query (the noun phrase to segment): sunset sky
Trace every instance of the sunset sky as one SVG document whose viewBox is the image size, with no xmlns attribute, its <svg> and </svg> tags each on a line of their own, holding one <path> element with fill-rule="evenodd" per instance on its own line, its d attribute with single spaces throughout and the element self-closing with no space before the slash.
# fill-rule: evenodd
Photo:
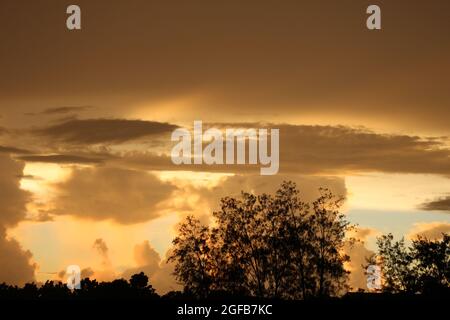
<svg viewBox="0 0 450 320">
<path fill-rule="evenodd" d="M 382 9 L 382 30 L 370 31 L 366 28 L 366 9 L 373 1 L 340 0 L 274 1 L 167 1 L 121 0 L 33 1 L 1 0 L 0 11 L 0 282 L 17 283 L 62 279 L 67 265 L 78 264 L 86 275 L 103 281 L 128 276 L 143 269 L 159 292 L 180 288 L 171 276 L 172 265 L 164 263 L 178 224 L 189 213 L 208 223 L 222 196 L 238 196 L 241 190 L 273 193 L 283 180 L 295 180 L 305 201 L 313 200 L 321 186 L 347 198 L 343 210 L 351 222 L 360 225 L 356 236 L 365 242 L 348 249 L 353 261 L 348 268 L 356 271 L 350 280 L 353 287 L 365 287 L 360 266 L 375 247 L 375 237 L 388 232 L 410 240 L 420 233 L 434 239 L 450 229 L 450 2 L 446 0 L 416 1 L 375 1 Z M 280 128 L 280 172 L 273 176 L 261 176 L 255 166 L 174 166 L 170 160 L 171 134 L 178 127 L 192 128 L 193 120 L 202 120 L 206 126 L 269 128 Z M 82 11 L 82 30 L 70 31 L 66 28 L 66 6 L 77 3 Z"/>
</svg>

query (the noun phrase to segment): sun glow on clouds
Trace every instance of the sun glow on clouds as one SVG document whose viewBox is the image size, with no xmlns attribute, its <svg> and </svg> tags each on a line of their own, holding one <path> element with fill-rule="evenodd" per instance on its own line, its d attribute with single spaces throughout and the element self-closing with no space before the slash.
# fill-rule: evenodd
<svg viewBox="0 0 450 320">
<path fill-rule="evenodd" d="M 50 204 L 53 198 L 54 194 L 53 184 L 65 181 L 70 177 L 72 167 L 55 164 L 43 163 L 26 163 L 23 172 L 23 176 L 20 181 L 20 188 L 30 192 L 33 200 L 27 204 L 27 209 L 28 215 L 35 216 L 39 214 L 39 212 L 46 211 L 51 209 Z"/>
<path fill-rule="evenodd" d="M 346 184 L 348 191 L 348 204 L 351 209 L 391 210 L 407 211 L 414 210 L 421 204 L 427 200 L 442 196 L 443 191 L 448 190 L 450 186 L 449 180 L 445 177 L 434 175 L 412 174 L 389 174 L 378 173 L 363 175 L 346 177 Z"/>
<path fill-rule="evenodd" d="M 213 208 L 211 206 L 210 199 L 204 196 L 204 193 L 210 191 L 224 183 L 228 178 L 234 176 L 234 174 L 224 173 L 196 172 L 188 171 L 162 171 L 153 173 L 164 182 L 167 182 L 177 186 L 177 190 L 173 194 L 173 196 L 167 204 L 177 213 L 179 217 L 190 215 L 196 215 L 202 222 L 207 224 L 210 223 L 210 214 Z"/>
<path fill-rule="evenodd" d="M 135 264 L 132 254 L 134 246 L 147 240 L 156 249 L 160 256 L 164 257 L 175 235 L 175 227 L 184 214 L 195 214 L 206 222 L 212 209 L 209 197 L 202 196 L 205 192 L 213 194 L 214 189 L 223 185 L 234 174 L 182 171 L 151 171 L 157 178 L 164 182 L 172 184 L 177 187 L 172 196 L 161 204 L 162 213 L 159 217 L 146 222 L 128 225 L 119 224 L 109 220 L 99 221 L 88 221 L 69 216 L 56 216 L 53 221 L 42 222 L 26 221 L 9 231 L 10 235 L 20 240 L 23 247 L 31 251 L 40 267 L 37 279 L 41 281 L 52 279 L 53 275 L 44 272 L 59 272 L 71 264 L 77 264 L 84 268 L 91 268 L 99 275 L 107 271 L 118 275 Z M 448 179 L 432 175 L 380 174 L 382 173 L 345 177 L 348 194 L 346 206 L 350 209 L 366 209 L 387 211 L 392 210 L 404 211 L 413 209 L 426 200 L 441 195 L 442 190 L 448 190 Z M 22 189 L 29 191 L 33 194 L 33 201 L 27 206 L 31 217 L 39 215 L 43 211 L 51 211 L 56 184 L 66 181 L 71 177 L 74 166 L 37 163 L 26 163 L 20 184 Z M 112 270 L 102 270 L 101 259 L 92 247 L 94 241 L 99 238 L 103 239 L 108 247 Z"/>
<path fill-rule="evenodd" d="M 39 163 L 26 163 L 23 172 L 24 177 L 21 180 L 21 188 L 33 192 L 42 194 L 45 193 L 45 184 L 61 182 L 65 180 L 69 177 L 70 173 L 70 167 L 58 165 L 59 164 Z"/>
<path fill-rule="evenodd" d="M 177 123 L 181 122 L 188 124 L 197 119 L 196 115 L 198 110 L 199 103 L 203 100 L 201 94 L 192 94 L 188 96 L 182 96 L 164 100 L 150 101 L 145 103 L 141 103 L 134 106 L 130 106 L 131 111 L 126 115 L 130 118 L 133 118 L 152 121 L 157 121 Z M 202 119 L 206 120 L 203 113 Z"/>
<path fill-rule="evenodd" d="M 134 266 L 133 249 L 136 244 L 148 240 L 158 253 L 163 257 L 168 249 L 175 234 L 173 227 L 178 221 L 178 214 L 169 214 L 145 223 L 130 225 L 120 225 L 111 221 L 89 221 L 77 219 L 69 216 L 56 217 L 54 221 L 36 223 L 31 221 L 22 222 L 15 228 L 9 230 L 8 234 L 13 237 L 19 239 L 23 247 L 33 252 L 34 259 L 39 265 L 38 281 L 42 281 L 54 279 L 54 273 L 65 270 L 68 265 L 76 264 L 83 268 L 91 268 L 98 274 L 114 273 L 118 275 L 126 269 Z M 102 259 L 93 247 L 95 240 L 102 238 L 108 247 L 108 257 L 111 263 L 110 270 L 103 270 Z"/>
<path fill-rule="evenodd" d="M 54 279 L 54 273 L 62 271 L 70 264 L 77 264 L 84 268 L 92 268 L 97 276 L 104 274 L 113 274 L 118 275 L 135 264 L 132 254 L 135 245 L 144 241 L 148 240 L 161 256 L 164 257 L 175 235 L 175 227 L 185 212 L 192 212 L 192 207 L 197 209 L 206 207 L 196 192 L 190 192 L 194 189 L 210 189 L 216 187 L 231 174 L 207 173 L 200 173 L 177 171 L 152 172 L 162 181 L 171 183 L 177 186 L 177 191 L 170 203 L 163 203 L 163 214 L 158 218 L 142 223 L 123 225 L 110 220 L 98 221 L 88 221 L 70 216 L 54 216 L 52 221 L 36 221 L 40 214 L 47 211 L 51 213 L 54 205 L 54 197 L 58 183 L 64 182 L 70 179 L 74 167 L 55 164 L 27 163 L 24 169 L 23 176 L 20 182 L 21 188 L 32 193 L 33 201 L 28 204 L 28 215 L 33 221 L 24 221 L 14 228 L 9 230 L 9 235 L 19 239 L 23 247 L 33 252 L 35 260 L 40 264 L 37 276 L 38 281 L 42 281 Z M 103 239 L 109 248 L 109 258 L 111 262 L 111 270 L 102 270 L 101 259 L 92 247 L 94 241 L 99 238 Z"/>
<path fill-rule="evenodd" d="M 225 173 L 199 172 L 187 171 L 164 171 L 156 172 L 152 172 L 157 175 L 162 181 L 176 184 L 178 187 L 182 188 L 187 186 L 191 186 L 195 188 L 207 188 L 211 189 L 217 186 L 223 182 L 229 177 L 235 174 Z"/>
</svg>

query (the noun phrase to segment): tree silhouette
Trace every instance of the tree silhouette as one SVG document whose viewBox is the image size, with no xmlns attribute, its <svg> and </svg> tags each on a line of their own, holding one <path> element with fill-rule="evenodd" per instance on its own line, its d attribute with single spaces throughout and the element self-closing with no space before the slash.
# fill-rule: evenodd
<svg viewBox="0 0 450 320">
<path fill-rule="evenodd" d="M 417 276 L 418 282 L 422 292 L 427 293 L 438 293 L 449 289 L 450 285 L 450 235 L 444 233 L 442 240 L 431 241 L 425 238 L 421 237 L 413 241 L 411 252 L 412 259 L 415 263 L 415 270 L 414 274 Z"/>
<path fill-rule="evenodd" d="M 147 287 L 148 281 L 148 277 L 142 272 L 138 273 L 140 274 L 135 274 L 131 276 L 130 281 L 129 281 L 132 288 L 137 289 L 143 289 Z"/>
<path fill-rule="evenodd" d="M 432 294 L 449 293 L 450 283 L 450 237 L 447 233 L 442 235 L 442 239 L 432 240 L 418 236 L 418 238 L 412 241 L 410 247 L 406 247 L 404 239 L 395 242 L 392 234 L 382 236 L 377 239 L 378 251 L 378 255 L 371 258 L 370 262 L 375 264 L 378 260 L 382 270 L 383 280 L 383 286 L 382 290 L 386 292 L 398 293 L 402 292 L 411 293 L 421 293 Z"/>
<path fill-rule="evenodd" d="M 381 264 L 384 281 L 383 289 L 387 292 L 401 292 L 412 291 L 414 286 L 412 282 L 415 277 L 411 276 L 412 272 L 411 267 L 411 257 L 405 245 L 404 239 L 395 242 L 392 234 L 388 234 L 377 238 L 378 254 L 378 258 L 381 262 Z"/>
<path fill-rule="evenodd" d="M 211 256 L 210 239 L 210 233 L 208 228 L 201 225 L 198 220 L 188 215 L 185 222 L 180 226 L 178 235 L 173 241 L 174 248 L 173 253 L 169 258 L 169 261 L 176 261 L 175 272 L 178 280 L 184 283 L 187 290 L 200 297 L 206 297 L 210 292 L 212 280 L 213 260 Z"/>
<path fill-rule="evenodd" d="M 176 261 L 175 274 L 178 280 L 184 284 L 185 290 L 203 297 L 213 290 L 220 290 L 235 294 L 245 294 L 258 297 L 299 299 L 311 296 L 330 296 L 338 294 L 345 286 L 347 273 L 342 265 L 349 259 L 341 254 L 344 243 L 345 232 L 351 227 L 339 210 L 342 199 L 335 197 L 328 189 L 321 189 L 319 198 L 310 206 L 299 199 L 299 192 L 293 182 L 284 182 L 274 195 L 263 194 L 259 195 L 243 192 L 240 198 L 226 197 L 221 200 L 221 209 L 213 214 L 215 221 L 215 227 L 202 226 L 199 221 L 190 216 L 180 225 L 179 234 L 173 241 L 174 250 L 170 260 Z"/>
</svg>

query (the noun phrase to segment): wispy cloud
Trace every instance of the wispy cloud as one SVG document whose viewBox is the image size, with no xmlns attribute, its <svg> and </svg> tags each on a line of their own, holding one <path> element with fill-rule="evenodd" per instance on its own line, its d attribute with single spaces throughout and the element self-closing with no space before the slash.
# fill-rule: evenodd
<svg viewBox="0 0 450 320">
<path fill-rule="evenodd" d="M 172 132 L 177 126 L 172 124 L 160 122 L 139 120 L 117 119 L 101 119 L 75 119 L 47 127 L 32 130 L 33 133 L 41 136 L 71 144 L 83 144 L 120 143 L 146 137 Z"/>
<path fill-rule="evenodd" d="M 431 200 L 420 205 L 419 208 L 423 210 L 432 211 L 443 211 L 449 213 L 450 213 L 450 195 L 443 197 L 437 199 Z"/>
</svg>

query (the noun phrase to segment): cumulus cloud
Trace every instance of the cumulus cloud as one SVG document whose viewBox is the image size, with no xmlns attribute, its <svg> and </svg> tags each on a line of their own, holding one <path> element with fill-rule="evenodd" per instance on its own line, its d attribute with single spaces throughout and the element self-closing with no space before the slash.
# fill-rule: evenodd
<svg viewBox="0 0 450 320">
<path fill-rule="evenodd" d="M 346 197 L 347 193 L 344 179 L 339 177 L 314 176 L 292 175 L 284 175 L 280 174 L 275 176 L 243 175 L 224 176 L 215 185 L 209 186 L 189 184 L 182 185 L 179 181 L 174 181 L 179 187 L 175 193 L 177 200 L 177 207 L 178 211 L 184 214 L 194 214 L 204 223 L 209 224 L 212 212 L 220 209 L 220 199 L 227 196 L 240 197 L 242 191 L 258 194 L 265 193 L 274 194 L 284 180 L 290 180 L 296 183 L 300 193 L 300 198 L 305 202 L 312 202 L 320 195 L 319 188 L 328 188 L 337 196 Z"/>
<path fill-rule="evenodd" d="M 80 276 L 81 279 L 90 278 L 94 276 L 95 274 L 94 270 L 90 267 L 85 268 L 81 269 Z M 66 270 L 61 270 L 61 271 L 57 273 L 57 280 L 64 282 L 68 279 L 67 278 Z"/>
<path fill-rule="evenodd" d="M 137 267 L 131 268 L 124 271 L 122 275 L 123 278 L 128 279 L 134 274 L 144 272 L 149 278 L 150 284 L 156 289 L 159 294 L 163 294 L 173 290 L 180 290 L 181 286 L 176 281 L 173 275 L 174 267 L 173 263 L 167 261 L 168 252 L 165 259 L 161 259 L 160 255 L 151 247 L 148 241 L 144 241 L 144 242 L 135 246 L 134 251 L 134 257 Z"/>
<path fill-rule="evenodd" d="M 446 234 L 450 233 L 450 223 L 446 222 L 433 222 L 427 223 L 415 223 L 413 229 L 408 233 L 407 237 L 410 239 L 416 239 L 418 236 L 426 238 L 430 240 L 434 240 L 442 238 L 442 233 Z"/>
<path fill-rule="evenodd" d="M 94 272 L 92 268 L 88 267 L 87 268 L 83 268 L 81 271 L 81 275 L 80 273 L 81 279 L 90 278 L 94 275 Z"/>
<path fill-rule="evenodd" d="M 111 281 L 117 278 L 117 275 L 115 271 L 109 255 L 109 249 L 104 239 L 98 237 L 94 242 L 91 249 L 94 249 L 98 256 L 100 260 L 99 267 L 95 268 L 95 270 L 91 267 L 86 267 L 82 269 L 80 275 L 81 279 L 89 278 L 94 279 L 98 281 Z M 62 281 L 66 281 L 67 277 L 66 270 L 62 270 L 56 274 L 56 280 Z"/>
<path fill-rule="evenodd" d="M 360 289 L 367 290 L 367 280 L 365 272 L 365 268 L 367 265 L 367 259 L 376 254 L 365 246 L 365 242 L 369 236 L 375 236 L 380 233 L 376 230 L 371 228 L 364 228 L 360 227 L 352 231 L 347 236 L 354 239 L 354 242 L 347 241 L 344 247 L 344 253 L 350 257 L 350 261 L 345 266 L 347 270 L 351 272 L 349 276 L 349 285 L 353 291 Z"/>
<path fill-rule="evenodd" d="M 344 174 L 352 174 L 364 172 L 408 173 L 429 173 L 450 176 L 450 168 L 448 142 L 445 138 L 435 137 L 426 137 L 392 134 L 384 134 L 375 132 L 368 129 L 343 126 L 329 126 L 295 125 L 256 123 L 224 123 L 220 124 L 204 124 L 205 130 L 209 127 L 228 128 L 238 127 L 267 128 L 280 128 L 280 174 L 325 174 L 329 175 Z M 148 152 L 133 151 L 123 153 L 112 161 L 125 166 L 155 170 L 183 170 L 259 174 L 260 165 L 173 165 L 169 156 Z"/>
<path fill-rule="evenodd" d="M 7 155 L 0 154 L 0 226 L 10 227 L 15 225 L 26 217 L 26 204 L 30 199 L 31 195 L 27 192 L 21 189 L 20 188 L 19 183 L 20 177 L 23 173 L 24 164 L 13 160 Z"/>
<path fill-rule="evenodd" d="M 100 220 L 111 219 L 119 223 L 128 224 L 143 222 L 158 217 L 160 212 L 159 203 L 168 199 L 175 187 L 163 182 L 153 175 L 145 172 L 107 167 L 97 168 L 75 168 L 67 181 L 56 184 L 55 214 L 67 214 L 79 217 Z"/>
<path fill-rule="evenodd" d="M 94 241 L 93 248 L 98 254 L 100 258 L 100 268 L 96 270 L 91 276 L 100 281 L 108 281 L 113 280 L 116 276 L 112 263 L 109 256 L 109 251 L 108 247 L 106 243 L 102 238 L 99 238 Z"/>
<path fill-rule="evenodd" d="M 307 202 L 311 202 L 317 199 L 320 195 L 319 188 L 329 188 L 335 195 L 345 197 L 347 193 L 344 179 L 339 177 L 316 176 L 298 175 L 286 175 L 281 174 L 272 176 L 250 175 L 236 175 L 227 177 L 225 181 L 212 188 L 210 192 L 215 195 L 220 197 L 229 196 L 239 196 L 241 191 L 251 192 L 260 194 L 265 193 L 274 194 L 283 182 L 283 181 L 290 180 L 296 183 L 303 201 Z"/>
<path fill-rule="evenodd" d="M 433 200 L 431 200 L 420 205 L 419 208 L 423 210 L 432 211 L 442 211 L 450 213 L 450 194 L 449 196 L 443 197 Z"/>
<path fill-rule="evenodd" d="M 10 239 L 7 237 L 5 228 L 0 226 L 0 283 L 4 282 L 8 284 L 17 285 L 21 286 L 26 283 L 35 281 L 35 272 L 37 265 L 32 262 L 32 255 L 30 251 L 24 250 L 18 242 L 14 239 Z"/>
<path fill-rule="evenodd" d="M 34 129 L 33 133 L 41 136 L 67 143 L 84 145 L 106 143 L 121 143 L 140 138 L 158 135 L 171 132 L 178 127 L 172 124 L 152 121 L 119 119 L 73 119 L 65 122 L 44 128 Z"/>
<path fill-rule="evenodd" d="M 94 241 L 93 247 L 100 259 L 100 266 L 97 268 L 86 267 L 81 270 L 81 278 L 90 278 L 99 281 L 111 281 L 117 278 L 123 278 L 129 280 L 131 276 L 137 273 L 144 272 L 149 278 L 149 283 L 156 289 L 159 294 L 164 294 L 173 290 L 179 290 L 182 288 L 173 275 L 174 269 L 174 263 L 166 261 L 171 251 L 166 252 L 166 257 L 162 259 L 156 250 L 150 245 L 149 241 L 145 241 L 139 244 L 136 244 L 133 251 L 133 255 L 135 263 L 135 267 L 127 269 L 121 273 L 116 273 L 110 259 L 108 246 L 104 239 L 99 238 Z M 65 269 L 56 274 L 56 280 L 65 281 L 67 277 Z"/>
<path fill-rule="evenodd" d="M 0 154 L 0 282 L 21 285 L 27 282 L 34 281 L 34 274 L 37 266 L 32 262 L 32 253 L 22 249 L 19 243 L 14 239 L 7 237 L 6 228 L 14 226 L 26 217 L 26 204 L 30 197 L 28 193 L 20 189 L 19 184 L 19 178 L 23 173 L 23 164 L 12 160 L 9 156 Z"/>
<path fill-rule="evenodd" d="M 134 258 L 138 266 L 148 266 L 152 267 L 156 270 L 159 266 L 159 262 L 161 259 L 158 253 L 150 246 L 149 241 L 144 241 L 143 243 L 135 245 L 133 253 L 134 253 Z"/>
</svg>

